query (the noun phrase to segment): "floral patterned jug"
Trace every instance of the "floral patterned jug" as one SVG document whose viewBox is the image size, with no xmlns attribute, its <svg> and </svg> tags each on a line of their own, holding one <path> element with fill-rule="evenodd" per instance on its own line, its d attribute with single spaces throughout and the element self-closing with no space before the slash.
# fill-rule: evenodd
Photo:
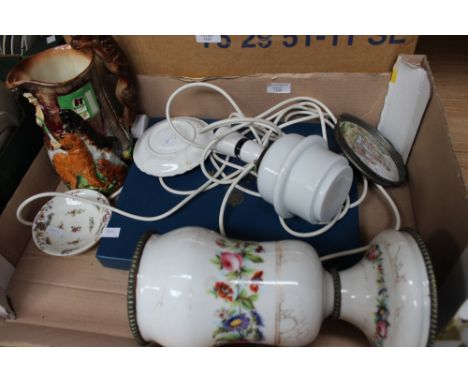
<svg viewBox="0 0 468 382">
<path fill-rule="evenodd" d="M 422 242 L 414 232 L 387 230 L 376 236 L 362 260 L 353 267 L 340 272 L 328 272 L 324 270 L 314 249 L 306 243 L 295 240 L 256 243 L 228 239 L 212 231 L 196 227 L 186 227 L 161 235 L 145 234 L 137 246 L 129 275 L 128 294 L 128 310 L 130 326 L 136 340 L 142 344 L 149 342 L 179 346 L 206 346 L 245 342 L 270 345 L 297 346 L 310 344 L 317 337 L 324 317 L 346 320 L 361 329 L 374 346 L 425 346 L 433 341 L 437 308 L 435 284 L 429 257 Z"/>
<path fill-rule="evenodd" d="M 136 95 L 134 85 L 130 78 L 129 66 L 126 58 L 112 37 L 75 36 L 69 44 L 46 50 L 22 61 L 11 70 L 6 79 L 7 88 L 19 90 L 35 107 L 36 122 L 43 129 L 45 145 L 52 163 L 62 181 L 70 188 L 84 188 L 93 189 L 106 194 L 112 193 L 122 185 L 127 172 L 127 162 L 131 159 L 133 143 L 129 129 L 134 121 L 136 104 Z M 105 90 L 110 85 L 115 86 L 115 98 Z"/>
</svg>

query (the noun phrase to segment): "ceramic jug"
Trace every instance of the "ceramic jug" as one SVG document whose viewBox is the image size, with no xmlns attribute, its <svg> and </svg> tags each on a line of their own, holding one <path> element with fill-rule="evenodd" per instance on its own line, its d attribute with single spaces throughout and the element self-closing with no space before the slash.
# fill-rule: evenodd
<svg viewBox="0 0 468 382">
<path fill-rule="evenodd" d="M 273 242 L 247 242 L 225 238 L 215 232 L 200 227 L 186 227 L 161 235 L 147 233 L 142 237 L 136 248 L 129 276 L 128 291 L 128 310 L 130 326 L 136 340 L 141 344 L 150 343 L 179 346 L 207 346 L 246 342 L 269 345 L 294 346 L 309 345 L 316 337 L 326 316 L 346 320 L 361 329 L 374 346 L 424 346 L 432 342 L 435 331 L 437 307 L 435 284 L 429 257 L 422 241 L 411 231 L 383 231 L 373 239 L 367 252 L 358 264 L 341 272 L 324 270 L 313 247 L 302 241 L 292 240 Z"/>
<path fill-rule="evenodd" d="M 54 167 L 63 182 L 70 188 L 84 188 L 93 189 L 108 195 L 121 187 L 127 173 L 128 161 L 131 160 L 133 144 L 130 129 L 135 117 L 136 93 L 129 69 L 128 61 L 115 41 L 109 36 L 74 36 L 70 44 L 49 49 L 23 60 L 12 69 L 6 78 L 6 86 L 22 94 L 35 106 L 36 122 L 43 130 L 45 146 Z M 115 90 L 115 94 L 106 91 L 112 86 Z"/>
</svg>

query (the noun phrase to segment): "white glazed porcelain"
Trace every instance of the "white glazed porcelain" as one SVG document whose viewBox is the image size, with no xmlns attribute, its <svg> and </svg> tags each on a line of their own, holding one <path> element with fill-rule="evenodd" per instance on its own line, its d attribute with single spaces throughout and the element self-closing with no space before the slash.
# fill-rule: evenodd
<svg viewBox="0 0 468 382">
<path fill-rule="evenodd" d="M 359 264 L 343 272 L 331 274 L 323 270 L 317 254 L 311 246 L 301 241 L 286 241 L 255 243 L 227 239 L 212 231 L 195 227 L 186 227 L 161 235 L 146 235 L 138 244 L 130 273 L 128 299 L 129 319 L 133 334 L 140 343 L 151 342 L 173 346 L 209 346 L 230 343 L 249 342 L 272 345 L 297 346 L 310 344 L 318 334 L 323 319 L 329 316 L 340 317 L 358 326 L 367 336 L 372 344 L 380 346 L 422 346 L 430 341 L 434 323 L 435 295 L 431 295 L 432 270 L 427 255 L 421 251 L 413 236 L 406 232 L 384 231 L 373 240 L 371 248 Z"/>
<path fill-rule="evenodd" d="M 32 227 L 32 238 L 37 247 L 42 251 L 48 254 L 58 256 L 70 256 L 79 254 L 84 252 L 98 242 L 111 217 L 111 211 L 67 197 L 54 197 L 42 207 L 35 217 Z M 108 205 L 108 201 L 103 195 L 96 191 L 85 189 L 69 190 L 67 194 L 79 196 Z"/>
<path fill-rule="evenodd" d="M 182 174 L 194 168 L 200 164 L 202 154 L 202 150 L 181 140 L 172 129 L 167 120 L 163 120 L 150 127 L 136 143 L 134 151 L 134 161 L 140 170 L 150 175 L 164 177 Z M 190 117 L 178 117 L 172 119 L 174 126 L 184 137 L 201 145 L 205 146 L 213 139 L 213 135 L 212 131 L 200 134 L 199 130 L 207 125 L 205 122 L 199 119 Z"/>
<path fill-rule="evenodd" d="M 328 222 L 337 214 L 345 201 L 351 187 L 353 176 L 352 170 L 346 158 L 330 151 L 322 137 L 314 135 L 315 136 L 304 137 L 298 134 L 287 134 L 276 141 L 266 152 L 260 163 L 258 173 L 258 189 L 263 198 L 274 205 L 275 211 L 284 218 L 289 218 L 296 215 L 311 223 Z"/>
</svg>

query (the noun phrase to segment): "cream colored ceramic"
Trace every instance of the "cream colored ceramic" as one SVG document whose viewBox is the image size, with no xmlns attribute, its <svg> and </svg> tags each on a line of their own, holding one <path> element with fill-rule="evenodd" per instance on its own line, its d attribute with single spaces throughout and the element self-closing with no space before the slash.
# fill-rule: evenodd
<svg viewBox="0 0 468 382">
<path fill-rule="evenodd" d="M 150 175 L 164 177 L 182 174 L 194 168 L 200 164 L 203 150 L 188 144 L 180 139 L 170 126 L 167 120 L 163 120 L 150 127 L 136 143 L 134 153 L 134 161 L 140 170 Z M 194 141 L 204 146 L 208 144 L 213 138 L 213 132 L 208 132 L 201 135 L 197 132 L 208 124 L 199 119 L 190 117 L 178 117 L 172 119 L 175 128 L 185 137 L 189 140 Z"/>
<path fill-rule="evenodd" d="M 128 301 L 130 324 L 135 337 L 140 343 L 151 342 L 174 346 L 205 346 L 249 342 L 272 345 L 297 346 L 310 344 L 318 334 L 323 319 L 329 316 L 346 320 L 359 327 L 375 346 L 423 346 L 430 342 L 434 325 L 436 302 L 431 286 L 432 274 L 429 258 L 409 232 L 384 231 L 373 240 L 370 249 L 357 265 L 346 271 L 329 273 L 324 270 L 314 248 L 300 240 L 256 243 L 227 239 L 214 232 L 202 228 L 186 227 L 161 235 L 146 235 L 138 245 L 130 272 Z"/>
<path fill-rule="evenodd" d="M 98 242 L 111 216 L 111 211 L 67 197 L 55 197 L 42 207 L 35 217 L 32 228 L 32 235 L 34 242 L 40 250 L 48 254 L 58 256 L 70 256 L 79 254 L 84 252 Z M 96 191 L 84 189 L 70 190 L 67 194 L 80 196 L 85 198 L 103 203 L 108 204 L 107 200 L 103 195 Z"/>
</svg>

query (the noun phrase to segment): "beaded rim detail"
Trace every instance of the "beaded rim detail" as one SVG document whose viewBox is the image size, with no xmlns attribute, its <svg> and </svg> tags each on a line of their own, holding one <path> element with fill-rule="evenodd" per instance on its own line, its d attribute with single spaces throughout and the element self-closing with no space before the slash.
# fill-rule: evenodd
<svg viewBox="0 0 468 382">
<path fill-rule="evenodd" d="M 152 231 L 147 231 L 141 236 L 136 245 L 132 259 L 128 280 L 127 295 L 127 303 L 128 319 L 131 332 L 136 342 L 140 345 L 144 346 L 150 344 L 143 339 L 137 325 L 136 312 L 136 290 L 137 278 L 141 256 L 147 241 L 156 232 Z"/>
<path fill-rule="evenodd" d="M 430 255 L 425 244 L 420 236 L 414 229 L 410 228 L 403 228 L 399 231 L 405 232 L 411 235 L 420 249 L 422 257 L 424 261 L 427 275 L 429 283 L 431 308 L 430 323 L 428 339 L 426 345 L 427 346 L 433 346 L 437 332 L 438 314 L 437 288 L 436 284 L 436 280 L 431 260 Z"/>
<path fill-rule="evenodd" d="M 341 281 L 339 273 L 336 269 L 330 269 L 330 273 L 333 279 L 334 293 L 334 298 L 333 311 L 331 317 L 334 320 L 339 320 L 341 311 Z"/>
</svg>

